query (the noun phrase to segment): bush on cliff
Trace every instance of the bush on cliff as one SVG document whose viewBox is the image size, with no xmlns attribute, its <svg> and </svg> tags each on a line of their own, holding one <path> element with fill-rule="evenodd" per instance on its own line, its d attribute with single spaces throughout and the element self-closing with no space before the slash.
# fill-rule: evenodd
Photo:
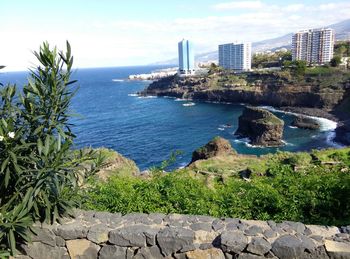
<svg viewBox="0 0 350 259">
<path fill-rule="evenodd" d="M 221 163 L 215 163 L 215 158 L 198 162 L 195 168 L 188 168 L 164 174 L 156 174 L 149 178 L 114 176 L 107 182 L 97 182 L 80 194 L 83 208 L 105 211 L 126 213 L 135 212 L 142 212 L 149 213 L 153 212 L 195 214 L 209 215 L 217 217 L 233 217 L 238 218 L 281 221 L 285 220 L 300 221 L 313 224 L 336 225 L 350 224 L 350 175 L 349 171 L 350 159 L 350 148 L 338 150 L 315 151 L 311 153 L 294 153 L 282 152 L 272 155 L 268 155 L 259 159 L 252 157 L 249 163 L 249 157 L 242 157 L 248 169 L 253 162 L 259 170 L 254 170 L 249 181 L 240 178 L 239 173 L 242 169 L 242 165 L 236 160 L 240 158 L 235 155 L 235 160 L 230 162 L 231 166 L 227 168 L 222 156 L 219 157 Z M 204 171 L 200 167 L 202 163 L 207 168 L 211 168 L 216 173 L 204 175 L 195 172 Z M 213 166 L 207 165 L 212 160 Z M 235 170 L 235 166 L 240 167 Z"/>
<path fill-rule="evenodd" d="M 15 85 L 3 86 L 0 92 L 0 147 L 0 249 L 6 253 L 15 254 L 17 243 L 29 240 L 31 225 L 38 220 L 50 223 L 55 221 L 59 217 L 67 214 L 74 205 L 72 198 L 76 190 L 80 174 L 87 175 L 94 170 L 93 166 L 86 168 L 80 166 L 83 161 L 93 159 L 94 153 L 88 150 L 76 152 L 71 151 L 75 136 L 71 130 L 69 120 L 69 104 L 76 90 L 72 85 L 75 81 L 70 80 L 73 59 L 70 46 L 67 41 L 67 51 L 63 53 L 49 47 L 48 43 L 44 43 L 40 48 L 39 52 L 34 52 L 40 64 L 36 69 L 30 71 L 28 82 L 20 92 Z"/>
</svg>

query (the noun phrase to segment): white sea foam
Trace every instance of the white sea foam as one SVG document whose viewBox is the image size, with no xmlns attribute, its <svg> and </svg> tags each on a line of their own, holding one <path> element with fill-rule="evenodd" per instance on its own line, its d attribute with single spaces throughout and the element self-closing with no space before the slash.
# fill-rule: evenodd
<svg viewBox="0 0 350 259">
<path fill-rule="evenodd" d="M 292 129 L 297 129 L 299 127 L 293 126 L 287 126 Z"/>
<path fill-rule="evenodd" d="M 157 96 L 139 96 L 136 98 L 143 99 L 150 99 L 157 98 Z"/>
<path fill-rule="evenodd" d="M 181 98 L 177 98 L 173 101 L 181 102 L 188 101 L 187 99 Z"/>
<path fill-rule="evenodd" d="M 296 146 L 292 143 L 290 143 L 286 141 L 282 140 L 282 143 L 287 146 Z"/>
<path fill-rule="evenodd" d="M 139 96 L 139 95 L 135 93 L 132 93 L 127 95 L 130 96 L 134 97 Z"/>
<path fill-rule="evenodd" d="M 112 79 L 113 82 L 124 82 L 124 79 Z"/>
<path fill-rule="evenodd" d="M 188 102 L 190 103 L 185 103 L 181 105 L 188 107 L 189 106 L 193 106 L 196 104 L 192 102 Z"/>
<path fill-rule="evenodd" d="M 335 148 L 342 148 L 346 146 L 335 142 L 334 141 L 334 137 L 335 139 L 336 135 L 335 131 L 332 131 L 328 133 L 326 137 L 326 142 L 331 146 Z"/>
<path fill-rule="evenodd" d="M 177 97 L 169 96 L 163 96 L 163 98 L 170 99 L 175 99 Z"/>
<path fill-rule="evenodd" d="M 217 128 L 218 130 L 223 131 L 226 129 L 222 128 L 218 127 L 220 128 Z"/>
<path fill-rule="evenodd" d="M 337 126 L 337 122 L 324 118 L 314 116 L 304 115 L 303 116 L 313 119 L 319 123 L 320 125 L 320 131 L 333 131 L 335 130 Z M 260 107 L 270 111 L 273 112 L 288 114 L 293 115 L 301 115 L 301 114 L 275 109 L 274 107 L 268 106 L 258 106 Z"/>
</svg>

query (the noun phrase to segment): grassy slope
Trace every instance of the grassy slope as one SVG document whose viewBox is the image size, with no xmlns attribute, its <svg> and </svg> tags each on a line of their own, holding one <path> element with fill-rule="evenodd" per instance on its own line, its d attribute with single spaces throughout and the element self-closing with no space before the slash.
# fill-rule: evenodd
<svg viewBox="0 0 350 259">
<path fill-rule="evenodd" d="M 301 221 L 307 223 L 344 225 L 350 223 L 350 148 L 336 150 L 332 149 L 318 151 L 295 153 L 282 152 L 259 157 L 238 155 L 222 156 L 196 162 L 187 168 L 164 174 L 160 171 L 155 171 L 148 179 L 127 175 L 115 175 L 106 182 L 95 182 L 91 188 L 84 190 L 80 198 L 85 209 L 92 209 L 126 213 L 131 212 L 154 212 L 196 214 L 266 220 L 288 220 Z M 252 173 L 249 180 L 241 178 L 240 173 L 248 168 Z"/>
</svg>

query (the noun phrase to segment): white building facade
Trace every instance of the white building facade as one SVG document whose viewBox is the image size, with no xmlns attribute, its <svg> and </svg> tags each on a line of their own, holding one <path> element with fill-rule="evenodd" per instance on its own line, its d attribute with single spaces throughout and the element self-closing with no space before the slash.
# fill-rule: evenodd
<svg viewBox="0 0 350 259">
<path fill-rule="evenodd" d="M 309 64 L 324 64 L 329 62 L 333 58 L 334 48 L 335 35 L 333 30 L 328 28 L 321 29 L 316 29 L 300 31 L 294 34 L 292 38 L 292 57 L 293 61 L 297 60 L 301 60 L 305 61 Z"/>
<path fill-rule="evenodd" d="M 251 45 L 250 41 L 245 43 L 233 43 L 223 44 L 218 46 L 219 66 L 224 67 L 222 68 L 240 71 L 247 71 L 251 70 Z"/>
</svg>

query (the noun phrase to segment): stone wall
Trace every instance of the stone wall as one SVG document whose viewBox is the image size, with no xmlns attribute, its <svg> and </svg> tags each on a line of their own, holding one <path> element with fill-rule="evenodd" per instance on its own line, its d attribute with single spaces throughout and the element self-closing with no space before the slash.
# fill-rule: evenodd
<svg viewBox="0 0 350 259">
<path fill-rule="evenodd" d="M 172 214 L 168 215 L 160 214 L 129 214 L 125 215 L 100 212 L 77 211 L 74 219 L 63 219 L 61 224 L 49 225 L 44 224 L 36 226 L 37 235 L 33 237 L 31 245 L 21 245 L 22 255 L 17 255 L 17 259 L 39 259 L 78 258 L 83 259 L 142 258 L 196 258 L 200 259 L 213 258 L 223 259 L 228 258 L 289 258 L 350 258 L 350 226 L 341 228 L 312 225 L 306 225 L 296 222 L 288 222 L 276 223 L 272 221 L 255 221 L 226 218 L 219 219 L 206 216 L 195 216 Z"/>
</svg>

